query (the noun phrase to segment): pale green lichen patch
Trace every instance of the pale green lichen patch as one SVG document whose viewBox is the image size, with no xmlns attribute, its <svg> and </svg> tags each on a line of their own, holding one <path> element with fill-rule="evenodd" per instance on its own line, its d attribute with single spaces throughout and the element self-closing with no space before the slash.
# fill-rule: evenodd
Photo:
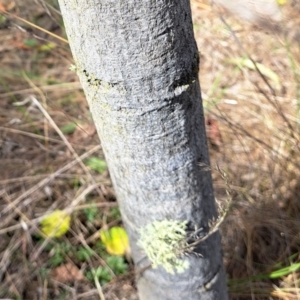
<svg viewBox="0 0 300 300">
<path fill-rule="evenodd" d="M 189 266 L 189 261 L 185 258 L 183 258 L 184 254 L 183 250 L 186 245 L 186 233 L 187 221 L 164 220 L 160 221 L 154 221 L 153 223 L 149 224 L 140 230 L 140 238 L 137 244 L 142 247 L 152 264 L 153 269 L 161 265 L 169 274 L 174 274 L 175 270 L 179 273 L 183 273 Z"/>
<path fill-rule="evenodd" d="M 83 70 L 83 73 L 89 85 L 96 88 L 100 86 L 101 86 L 101 80 L 97 79 L 93 74 L 89 74 L 86 70 Z"/>
<path fill-rule="evenodd" d="M 69 70 L 74 71 L 72 72 L 77 72 L 77 66 L 73 64 L 71 64 L 69 68 Z"/>
</svg>

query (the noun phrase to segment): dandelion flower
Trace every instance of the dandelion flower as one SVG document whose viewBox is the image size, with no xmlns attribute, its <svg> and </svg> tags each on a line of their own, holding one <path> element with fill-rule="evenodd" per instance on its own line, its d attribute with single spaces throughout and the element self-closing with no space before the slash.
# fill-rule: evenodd
<svg viewBox="0 0 300 300">
<path fill-rule="evenodd" d="M 60 237 L 67 233 L 70 227 L 70 225 L 71 217 L 65 211 L 61 210 L 55 210 L 44 218 L 40 223 L 42 232 L 48 237 Z"/>
<path fill-rule="evenodd" d="M 120 227 L 113 227 L 109 230 L 102 230 L 100 233 L 100 237 L 103 243 L 106 247 L 106 251 L 110 254 L 115 255 L 119 255 L 121 256 L 126 254 L 126 253 L 129 249 L 129 243 L 128 236 L 124 228 Z"/>
</svg>

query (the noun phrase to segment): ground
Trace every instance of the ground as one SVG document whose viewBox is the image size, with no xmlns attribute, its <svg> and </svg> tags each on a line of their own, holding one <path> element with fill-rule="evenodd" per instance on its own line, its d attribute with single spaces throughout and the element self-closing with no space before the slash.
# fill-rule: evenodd
<svg viewBox="0 0 300 300">
<path fill-rule="evenodd" d="M 137 300 L 132 263 L 129 256 L 121 257 L 108 254 L 100 239 L 99 229 L 122 225 L 114 193 L 96 132 L 77 75 L 68 68 L 73 62 L 64 31 L 57 1 L 7 1 L 1 0 L 0 8 L 0 116 L 0 298 L 29 300 L 42 299 L 88 299 Z M 300 257 L 299 248 L 300 244 L 299 117 L 300 101 L 299 70 L 299 41 L 294 31 L 299 25 L 298 16 L 300 12 L 298 3 L 290 0 L 282 8 L 284 18 L 277 32 L 256 27 L 237 19 L 217 8 L 212 8 L 205 2 L 192 0 L 194 30 L 200 53 L 200 77 L 206 120 L 216 198 L 222 209 L 228 197 L 232 198 L 230 210 L 220 228 L 223 238 L 224 261 L 228 278 L 230 299 L 300 299 L 299 280 Z M 40 221 L 47 213 L 68 207 L 72 210 L 72 222 L 69 232 L 60 238 L 45 238 L 41 231 Z"/>
</svg>

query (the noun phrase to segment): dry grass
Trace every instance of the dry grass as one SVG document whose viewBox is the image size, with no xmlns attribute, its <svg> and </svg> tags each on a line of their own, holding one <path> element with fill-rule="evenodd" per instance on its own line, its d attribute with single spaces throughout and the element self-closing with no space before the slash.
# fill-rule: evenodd
<svg viewBox="0 0 300 300">
<path fill-rule="evenodd" d="M 207 113 L 214 119 L 220 135 L 217 150 L 211 153 L 212 166 L 216 164 L 225 170 L 232 184 L 233 202 L 232 209 L 222 227 L 224 258 L 229 281 L 229 288 L 232 299 L 300 299 L 299 278 L 298 270 L 300 238 L 299 229 L 300 224 L 299 179 L 300 166 L 299 153 L 299 83 L 299 44 L 295 41 L 274 33 L 264 33 L 263 30 L 242 24 L 228 16 L 225 23 L 220 19 L 214 17 L 214 12 L 194 6 L 194 10 L 200 14 L 194 13 L 194 21 L 197 25 L 196 36 L 201 54 L 201 77 L 203 96 Z M 245 65 L 236 65 L 243 58 L 250 58 L 261 64 L 268 70 L 272 70 L 278 77 L 278 82 L 271 76 L 264 79 L 256 69 L 252 70 Z M 299 26 L 295 7 L 285 6 L 284 11 L 285 20 L 290 20 L 282 23 L 282 32 L 290 32 L 288 28 Z M 222 178 L 215 171 L 214 180 L 216 194 L 222 201 L 225 187 Z M 291 265 L 295 266 L 295 270 L 279 276 L 273 273 Z"/>
<path fill-rule="evenodd" d="M 85 166 L 86 158 L 93 156 L 103 157 L 98 138 L 76 75 L 68 69 L 72 60 L 67 44 L 60 40 L 11 16 L 0 19 L 0 125 L 0 217 L 0 298 L 25 299 L 102 299 L 136 299 L 132 275 L 116 278 L 102 288 L 85 277 L 87 271 L 107 264 L 99 253 L 103 251 L 99 242 L 99 229 L 106 225 L 121 223 L 117 213 L 114 193 L 107 172 L 100 174 Z M 296 41 L 290 42 L 281 35 L 267 33 L 226 16 L 227 27 L 207 5 L 197 0 L 192 2 L 195 32 L 201 54 L 201 83 L 207 116 L 214 125 L 210 127 L 211 157 L 213 169 L 216 164 L 230 177 L 233 200 L 231 211 L 222 226 L 224 258 L 228 276 L 231 299 L 300 299 L 298 262 L 300 241 L 299 124 L 300 94 L 299 77 L 299 55 L 300 47 Z M 55 1 L 33 1 L 29 3 L 19 0 L 2 2 L 7 11 L 62 37 L 61 20 Z M 70 208 L 73 212 L 72 230 L 61 240 L 44 240 L 39 237 L 40 232 L 38 224 L 41 217 L 57 208 Z M 258 71 L 236 63 L 242 58 L 246 58 L 249 53 L 252 59 L 277 75 L 279 80 L 267 78 L 268 85 Z M 292 32 L 292 28 L 299 26 L 298 11 L 288 5 L 283 9 L 287 21 L 283 25 L 286 32 Z M 214 171 L 213 176 L 217 198 L 222 203 L 226 196 L 226 185 L 218 172 Z M 91 254 L 82 261 L 77 254 L 83 249 Z M 46 50 L 40 47 L 55 42 L 55 48 Z M 75 124 L 74 129 L 66 132 L 64 125 Z M 294 270 L 283 270 L 292 265 Z"/>
</svg>

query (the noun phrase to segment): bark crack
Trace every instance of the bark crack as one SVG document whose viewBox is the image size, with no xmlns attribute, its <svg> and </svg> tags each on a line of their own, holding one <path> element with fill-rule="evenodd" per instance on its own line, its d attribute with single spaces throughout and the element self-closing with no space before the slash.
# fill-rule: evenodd
<svg viewBox="0 0 300 300">
<path fill-rule="evenodd" d="M 114 89 L 112 88 L 118 89 L 118 92 L 122 92 L 124 89 L 120 83 L 121 82 L 108 82 L 100 79 L 95 76 L 94 74 L 90 73 L 85 69 L 82 70 L 82 69 L 75 65 L 71 65 L 70 68 L 70 70 L 77 72 L 77 74 L 83 76 L 89 86 L 98 89 L 98 88 L 102 88 L 103 91 L 108 91 Z"/>
<path fill-rule="evenodd" d="M 199 294 L 200 293 L 204 293 L 203 292 L 212 290 L 213 287 L 217 282 L 220 276 L 222 271 L 222 267 L 220 266 L 219 266 L 216 272 L 213 274 L 212 275 L 206 283 L 204 283 L 204 285 L 198 289 Z"/>
</svg>

